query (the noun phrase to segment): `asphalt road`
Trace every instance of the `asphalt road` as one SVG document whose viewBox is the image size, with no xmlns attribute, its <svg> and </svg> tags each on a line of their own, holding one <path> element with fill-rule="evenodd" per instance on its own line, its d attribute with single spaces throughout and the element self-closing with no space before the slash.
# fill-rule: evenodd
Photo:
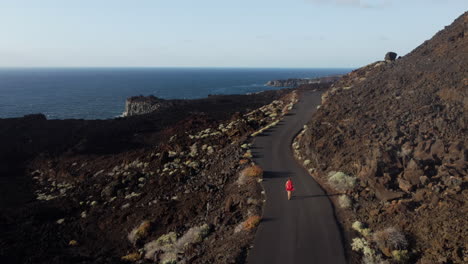
<svg viewBox="0 0 468 264">
<path fill-rule="evenodd" d="M 341 236 L 329 198 L 303 167 L 298 164 L 293 157 L 291 145 L 294 137 L 310 119 L 311 115 L 320 103 L 321 92 L 306 92 L 301 96 L 299 101 L 294 108 L 278 125 L 258 136 L 254 139 L 252 152 L 255 160 L 265 171 L 263 185 L 266 192 L 266 201 L 263 218 L 258 228 L 254 242 L 254 246 L 250 251 L 247 258 L 247 264 L 304 264 L 337 264 L 346 263 Z M 295 188 L 292 200 L 287 201 L 287 195 L 284 187 L 287 177 L 291 177 Z"/>
</svg>

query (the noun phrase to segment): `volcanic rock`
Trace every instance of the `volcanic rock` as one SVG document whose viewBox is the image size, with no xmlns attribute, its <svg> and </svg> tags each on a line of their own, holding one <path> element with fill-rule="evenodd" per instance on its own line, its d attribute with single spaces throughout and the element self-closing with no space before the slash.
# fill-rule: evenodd
<svg viewBox="0 0 468 264">
<path fill-rule="evenodd" d="M 385 58 L 385 61 L 394 61 L 397 57 L 397 53 L 393 52 L 390 52 L 386 53 L 384 60 Z"/>
<path fill-rule="evenodd" d="M 468 41 L 466 37 L 467 11 L 449 26 L 399 60 L 395 61 L 396 53 L 388 53 L 383 61 L 373 63 L 349 73 L 333 84 L 322 96 L 322 105 L 315 113 L 297 143 L 301 147 L 297 150 L 303 158 L 313 161 L 311 166 L 320 170 L 314 175 L 321 181 L 326 182 L 325 176 L 330 170 L 354 172 L 359 179 L 359 185 L 350 195 L 356 198 L 354 217 L 374 228 L 385 226 L 400 226 L 414 241 L 412 247 L 420 253 L 412 259 L 412 263 L 442 263 L 439 259 L 444 259 L 446 263 L 460 263 L 457 249 L 466 244 L 468 220 L 466 207 L 468 176 L 467 147 L 468 99 Z M 369 216 L 369 209 L 384 207 L 374 216 Z M 349 214 L 343 220 L 345 228 L 349 228 Z M 440 244 L 433 243 L 439 236 L 444 238 Z"/>
<path fill-rule="evenodd" d="M 172 103 L 154 96 L 134 96 L 136 97 L 131 97 L 126 100 L 125 107 L 125 112 L 121 115 L 125 117 L 127 116 L 138 115 L 150 113 L 162 108 L 168 107 L 172 105 Z"/>
</svg>

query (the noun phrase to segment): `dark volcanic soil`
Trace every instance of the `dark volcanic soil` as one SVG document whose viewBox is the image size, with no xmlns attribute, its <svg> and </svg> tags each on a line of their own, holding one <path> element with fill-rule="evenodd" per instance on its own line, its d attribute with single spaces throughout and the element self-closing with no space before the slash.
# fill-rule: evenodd
<svg viewBox="0 0 468 264">
<path fill-rule="evenodd" d="M 33 115 L 22 118 L 0 119 L 0 263 L 114 263 L 127 262 L 121 258 L 127 256 L 128 261 L 152 262 L 176 260 L 180 263 L 243 263 L 247 249 L 253 237 L 256 225 L 255 216 L 261 215 L 262 199 L 258 176 L 251 177 L 239 172 L 252 164 L 247 139 L 251 133 L 278 119 L 287 112 L 296 95 L 288 89 L 243 96 L 224 96 L 190 101 L 149 114 L 111 120 L 46 120 L 43 115 Z M 145 256 L 151 259 L 141 261 Z"/>
<path fill-rule="evenodd" d="M 467 33 L 468 13 L 465 13 L 450 25 L 407 55 L 395 61 L 377 62 L 352 72 L 333 85 L 323 97 L 323 104 L 297 142 L 298 155 L 302 157 L 312 174 L 324 184 L 329 191 L 345 193 L 336 204 L 348 209 L 342 209 L 342 222 L 350 235 L 348 243 L 353 237 L 356 251 L 362 252 L 365 247 L 372 249 L 351 259 L 358 264 L 357 257 L 377 261 L 419 263 L 468 263 L 467 239 L 468 213 L 467 139 L 468 107 L 468 48 Z M 357 179 L 357 184 L 350 187 L 330 182 L 329 177 L 334 175 L 344 180 L 343 174 L 329 173 L 339 171 Z M 353 230 L 350 225 L 357 220 L 363 224 L 356 223 Z M 393 245 L 387 241 L 396 241 Z"/>
</svg>

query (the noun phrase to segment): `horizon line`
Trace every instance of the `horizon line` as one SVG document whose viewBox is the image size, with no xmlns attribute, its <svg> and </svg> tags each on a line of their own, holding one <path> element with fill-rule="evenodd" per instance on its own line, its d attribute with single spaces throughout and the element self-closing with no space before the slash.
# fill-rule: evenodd
<svg viewBox="0 0 468 264">
<path fill-rule="evenodd" d="M 192 69 L 196 68 L 217 69 L 354 69 L 358 67 L 267 67 L 235 66 L 0 66 L 0 69 L 114 69 L 138 69 L 167 68 L 171 68 Z"/>
</svg>

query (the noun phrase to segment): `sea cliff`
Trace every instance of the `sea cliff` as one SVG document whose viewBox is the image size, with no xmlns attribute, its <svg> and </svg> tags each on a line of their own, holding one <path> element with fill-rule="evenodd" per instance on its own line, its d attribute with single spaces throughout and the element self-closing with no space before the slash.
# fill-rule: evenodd
<svg viewBox="0 0 468 264">
<path fill-rule="evenodd" d="M 173 102 L 158 98 L 154 96 L 135 96 L 127 99 L 125 105 L 125 110 L 122 115 L 124 117 L 142 114 L 150 113 L 154 111 L 174 105 Z"/>
</svg>

